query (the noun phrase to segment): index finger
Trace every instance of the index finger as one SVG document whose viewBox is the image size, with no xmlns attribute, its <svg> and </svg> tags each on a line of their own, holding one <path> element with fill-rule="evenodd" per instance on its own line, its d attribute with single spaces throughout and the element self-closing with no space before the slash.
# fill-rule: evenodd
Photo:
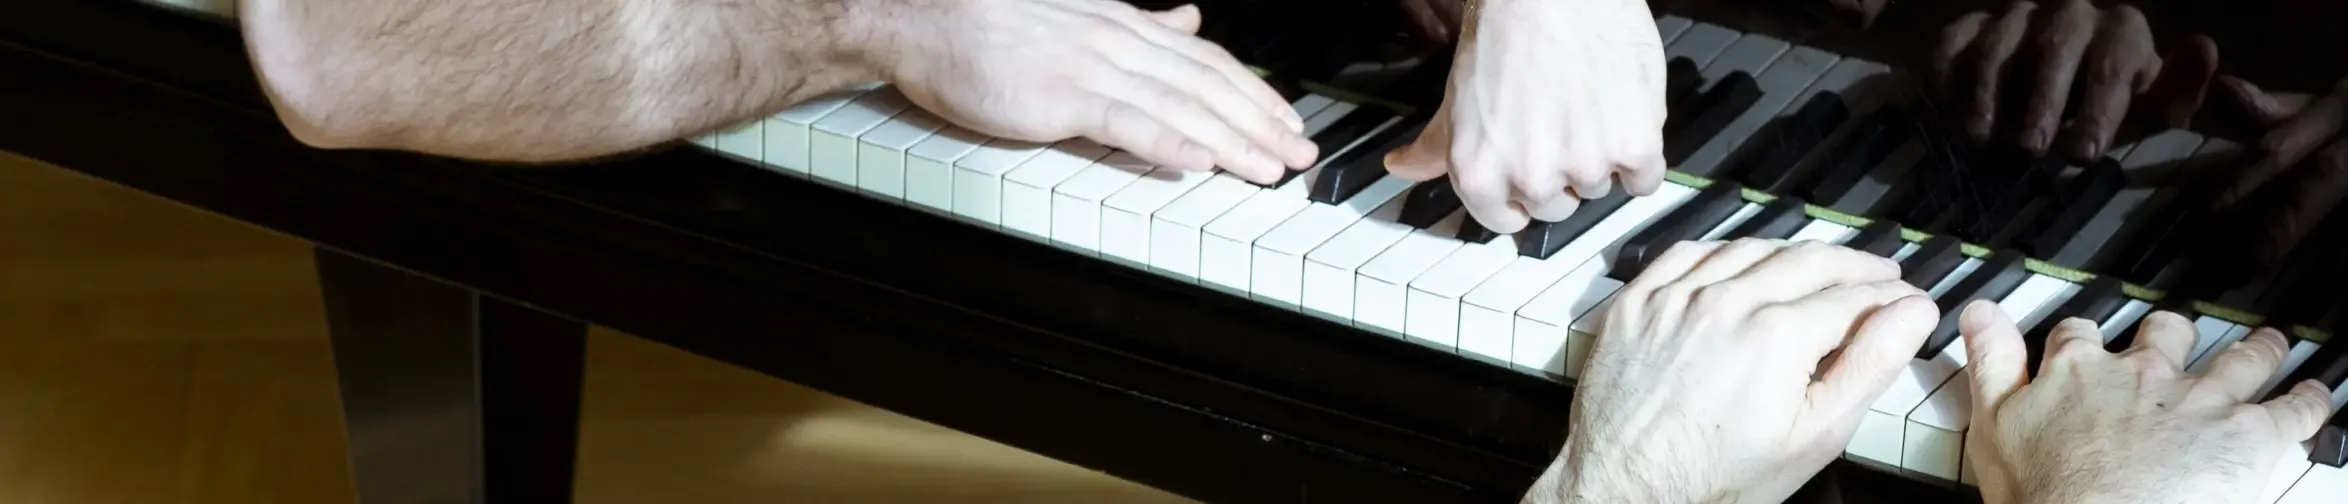
<svg viewBox="0 0 2348 504">
<path fill-rule="evenodd" d="M 1922 291 L 1897 280 L 1845 286 L 1787 307 L 1815 320 L 1820 326 L 1848 330 L 1820 335 L 1831 337 L 1823 344 L 1807 350 L 1821 357 L 1838 345 L 1843 348 L 1809 387 L 1809 412 L 1822 415 L 1814 418 L 1852 421 L 1876 399 L 1904 369 L 1915 349 L 1923 344 L 1937 318 L 1937 309 Z"/>
</svg>

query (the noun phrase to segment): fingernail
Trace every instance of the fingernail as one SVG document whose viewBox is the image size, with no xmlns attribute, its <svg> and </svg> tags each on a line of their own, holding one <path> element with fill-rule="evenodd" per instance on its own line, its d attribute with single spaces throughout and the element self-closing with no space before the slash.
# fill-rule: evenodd
<svg viewBox="0 0 2348 504">
<path fill-rule="evenodd" d="M 2023 140 L 2023 147 L 2034 154 L 2044 154 L 2049 146 L 2051 134 L 2047 128 L 2041 127 L 2033 128 Z"/>
<path fill-rule="evenodd" d="M 2083 160 L 2091 160 L 2102 153 L 2102 139 L 2086 139 L 2077 144 L 2077 149 L 2072 153 L 2073 157 Z"/>
</svg>

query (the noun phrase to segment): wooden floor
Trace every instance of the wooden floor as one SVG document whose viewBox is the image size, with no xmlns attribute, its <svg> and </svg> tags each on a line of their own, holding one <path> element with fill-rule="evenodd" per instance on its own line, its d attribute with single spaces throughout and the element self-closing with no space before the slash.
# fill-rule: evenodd
<svg viewBox="0 0 2348 504">
<path fill-rule="evenodd" d="M 314 504 L 353 502 L 324 321 L 305 243 L 0 152 L 0 502 L 15 504 L 156 503 Z M 1149 503 L 1186 501 L 1175 496 L 601 329 L 590 338 L 578 503 L 985 502 Z"/>
</svg>

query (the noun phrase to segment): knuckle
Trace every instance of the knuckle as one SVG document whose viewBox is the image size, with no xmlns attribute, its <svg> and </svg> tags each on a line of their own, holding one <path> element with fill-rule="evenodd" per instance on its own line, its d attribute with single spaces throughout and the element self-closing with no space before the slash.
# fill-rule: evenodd
<svg viewBox="0 0 2348 504">
<path fill-rule="evenodd" d="M 1716 310 L 1741 305 L 1749 296 L 1745 293 L 1748 289 L 1739 283 L 1731 281 L 1698 287 L 1694 291 L 1691 300 L 1691 309 L 1698 310 Z"/>
<path fill-rule="evenodd" d="M 2077 362 L 2092 358 L 2099 355 L 2108 355 L 2099 345 L 2091 344 L 2089 338 L 2062 338 L 2055 341 L 2050 348 L 2045 349 L 2044 359 L 2057 359 L 2069 362 Z"/>
</svg>

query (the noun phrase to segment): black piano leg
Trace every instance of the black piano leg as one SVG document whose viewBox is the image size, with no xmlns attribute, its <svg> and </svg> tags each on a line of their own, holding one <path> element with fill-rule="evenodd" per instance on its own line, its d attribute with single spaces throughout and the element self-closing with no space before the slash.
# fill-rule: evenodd
<svg viewBox="0 0 2348 504">
<path fill-rule="evenodd" d="M 586 328 L 583 324 L 322 248 L 314 253 L 327 311 L 356 487 L 362 504 L 487 503 L 570 503 L 578 429 Z"/>
</svg>

